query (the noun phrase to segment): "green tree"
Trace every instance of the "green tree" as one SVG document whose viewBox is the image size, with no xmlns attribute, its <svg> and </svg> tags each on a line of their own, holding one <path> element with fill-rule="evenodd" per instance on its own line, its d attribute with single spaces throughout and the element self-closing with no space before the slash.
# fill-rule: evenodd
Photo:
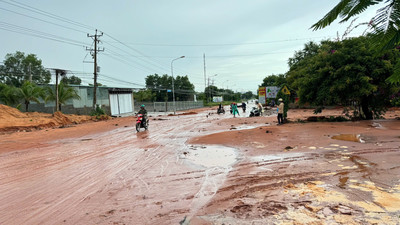
<svg viewBox="0 0 400 225">
<path fill-rule="evenodd" d="M 26 81 L 22 84 L 21 88 L 18 89 L 18 95 L 20 99 L 22 99 L 25 105 L 25 109 L 27 113 L 30 102 L 35 101 L 33 102 L 40 103 L 39 99 L 42 98 L 44 98 L 44 89 L 35 85 L 36 84 L 29 82 L 31 81 Z"/>
<path fill-rule="evenodd" d="M 218 96 L 220 94 L 220 90 L 218 89 L 219 88 L 213 85 L 210 85 L 205 88 L 205 93 L 207 100 L 211 102 L 213 97 L 216 96 Z M 229 100 L 227 99 L 226 99 L 226 95 L 228 95 L 230 94 L 228 90 L 224 90 L 223 89 L 222 94 L 224 98 L 224 100 Z"/>
<path fill-rule="evenodd" d="M 255 96 L 255 95 L 250 91 L 248 91 L 242 94 L 242 98 L 248 100 L 256 97 Z"/>
<path fill-rule="evenodd" d="M 70 87 L 66 84 L 64 82 L 60 82 L 58 86 L 58 99 L 59 103 L 58 106 L 58 110 L 61 111 L 61 106 L 66 104 L 68 100 L 76 99 L 80 99 L 80 97 L 77 92 L 74 88 Z M 46 95 L 45 102 L 52 101 L 56 101 L 56 92 L 54 87 L 54 89 L 50 87 L 46 87 L 45 89 Z"/>
<path fill-rule="evenodd" d="M 17 51 L 16 53 L 12 54 L 7 54 L 4 61 L 4 65 L 0 66 L 0 82 L 17 87 L 21 87 L 24 81 L 29 79 L 30 75 L 32 78 L 32 82 L 38 84 L 46 84 L 50 82 L 51 76 L 50 72 L 45 69 L 42 65 L 42 61 L 33 54 L 26 55 L 22 52 Z"/>
<path fill-rule="evenodd" d="M 290 68 L 287 77 L 290 86 L 297 91 L 301 103 L 308 102 L 320 106 L 331 105 L 335 104 L 348 105 L 355 104 L 361 108 L 357 111 L 362 113 L 357 116 L 367 119 L 371 119 L 380 115 L 388 104 L 389 97 L 394 87 L 384 81 L 392 74 L 400 54 L 398 51 L 390 50 L 378 54 L 371 46 L 371 42 L 365 37 L 347 39 L 340 42 L 325 41 L 321 43 L 317 54 L 305 57 Z"/>
<path fill-rule="evenodd" d="M 286 78 L 284 74 L 275 75 L 271 74 L 273 75 L 268 75 L 268 76 L 264 78 L 263 83 L 259 86 L 263 87 L 272 86 L 276 86 L 280 87 L 285 84 L 286 84 Z"/>
<path fill-rule="evenodd" d="M 328 26 L 339 17 L 341 18 L 341 22 L 345 22 L 354 17 L 360 14 L 370 7 L 379 4 L 384 5 L 377 12 L 374 18 L 373 17 L 369 24 L 373 29 L 371 35 L 374 46 L 384 50 L 396 48 L 400 42 L 400 0 L 341 0 L 338 4 L 321 19 L 311 27 L 315 30 L 324 28 L 324 27 Z M 387 80 L 393 83 L 400 83 L 400 62 L 396 66 L 393 74 Z"/>
<path fill-rule="evenodd" d="M 18 92 L 19 94 L 19 92 L 18 88 L 4 84 L 0 83 L 0 102 L 2 102 L 7 105 L 11 106 L 17 104 L 19 100 Z"/>
<path fill-rule="evenodd" d="M 61 83 L 62 81 L 63 83 L 71 85 L 71 84 L 74 85 L 80 85 L 82 81 L 81 80 L 80 78 L 73 75 L 69 77 L 65 76 L 61 79 Z"/>
<path fill-rule="evenodd" d="M 159 74 L 153 74 L 155 75 L 150 75 L 145 78 L 146 88 L 152 90 L 152 93 L 155 94 L 155 100 L 158 101 L 172 101 L 172 91 L 171 93 L 167 93 L 167 89 L 172 90 L 172 77 L 169 76 L 165 74 L 162 76 L 157 75 Z M 167 99 L 165 99 L 166 97 L 167 95 Z"/>
<path fill-rule="evenodd" d="M 174 81 L 175 89 L 176 95 L 175 93 L 176 100 L 181 101 L 187 101 L 192 99 L 194 94 L 195 94 L 194 88 L 195 88 L 193 84 L 190 82 L 188 77 L 186 76 L 177 76 L 175 80 Z"/>
<path fill-rule="evenodd" d="M 172 92 L 167 93 L 166 90 L 172 90 L 172 77 L 165 74 L 162 77 L 157 74 L 153 74 L 155 75 L 150 75 L 145 78 L 146 88 L 151 90 L 155 96 L 156 101 L 165 101 L 167 95 L 168 101 L 172 101 Z M 174 80 L 175 98 L 179 101 L 184 101 L 189 100 L 194 93 L 194 86 L 189 80 L 187 76 L 177 76 Z"/>
<path fill-rule="evenodd" d="M 135 100 L 140 102 L 147 101 L 153 101 L 155 97 L 155 95 L 151 90 L 147 89 L 145 90 L 141 90 L 139 91 L 134 93 L 134 96 Z"/>
</svg>

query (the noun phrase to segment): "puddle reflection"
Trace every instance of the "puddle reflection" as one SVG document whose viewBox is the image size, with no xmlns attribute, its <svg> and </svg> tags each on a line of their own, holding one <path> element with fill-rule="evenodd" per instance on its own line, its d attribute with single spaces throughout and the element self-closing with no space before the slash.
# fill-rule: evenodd
<svg viewBox="0 0 400 225">
<path fill-rule="evenodd" d="M 148 139 L 149 135 L 149 132 L 148 131 L 144 131 L 142 132 L 137 132 L 136 134 L 137 138 L 142 139 Z"/>
<path fill-rule="evenodd" d="M 216 146 L 212 145 L 210 146 L 201 146 L 191 147 L 192 150 L 186 154 L 185 153 L 185 158 L 189 161 L 193 163 L 206 168 L 219 167 L 228 168 L 237 161 L 237 153 L 236 149 L 223 146 Z"/>
</svg>

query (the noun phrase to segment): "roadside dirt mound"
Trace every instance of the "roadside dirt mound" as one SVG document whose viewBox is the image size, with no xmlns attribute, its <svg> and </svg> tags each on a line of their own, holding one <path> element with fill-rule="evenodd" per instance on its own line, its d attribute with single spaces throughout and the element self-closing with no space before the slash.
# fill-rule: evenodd
<svg viewBox="0 0 400 225">
<path fill-rule="evenodd" d="M 85 122 L 92 120 L 92 117 L 84 115 L 85 116 L 77 115 L 66 115 L 60 112 L 57 112 L 53 114 L 42 113 L 36 112 L 30 112 L 24 113 L 15 108 L 0 104 L 0 133 L 8 132 L 27 131 L 38 129 L 52 128 L 59 127 L 64 127 L 73 124 L 77 124 Z"/>
<path fill-rule="evenodd" d="M 58 111 L 53 114 L 54 120 L 58 122 L 60 124 L 70 124 L 72 123 L 70 119 L 60 112 Z"/>
<path fill-rule="evenodd" d="M 11 117 L 16 118 L 26 118 L 27 116 L 23 113 L 18 110 L 19 109 L 14 108 L 4 105 L 0 104 L 0 118 L 2 119 L 6 119 Z"/>
</svg>

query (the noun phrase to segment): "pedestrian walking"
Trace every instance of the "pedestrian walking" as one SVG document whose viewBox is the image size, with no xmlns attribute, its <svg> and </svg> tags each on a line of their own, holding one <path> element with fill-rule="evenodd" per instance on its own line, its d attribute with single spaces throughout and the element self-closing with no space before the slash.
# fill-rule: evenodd
<svg viewBox="0 0 400 225">
<path fill-rule="evenodd" d="M 278 115 L 277 117 L 278 121 L 278 125 L 279 125 L 283 124 L 283 120 L 284 106 L 283 99 L 281 98 L 277 101 L 279 101 L 279 104 L 277 108 Z"/>
<path fill-rule="evenodd" d="M 234 103 L 232 105 L 232 113 L 235 119 L 237 113 L 238 116 L 240 116 L 237 105 L 238 104 Z"/>
</svg>

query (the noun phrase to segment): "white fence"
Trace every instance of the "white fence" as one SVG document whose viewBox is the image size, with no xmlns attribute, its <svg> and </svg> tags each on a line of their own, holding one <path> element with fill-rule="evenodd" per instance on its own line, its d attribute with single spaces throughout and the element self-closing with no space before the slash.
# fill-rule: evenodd
<svg viewBox="0 0 400 225">
<path fill-rule="evenodd" d="M 134 105 L 135 111 L 138 111 L 141 105 L 145 105 L 146 110 L 149 112 L 173 112 L 174 110 L 174 106 L 173 102 L 136 102 L 135 100 Z M 176 101 L 175 103 L 176 111 L 177 111 L 192 109 L 205 107 L 202 101 L 196 101 L 198 102 L 192 101 Z"/>
</svg>

